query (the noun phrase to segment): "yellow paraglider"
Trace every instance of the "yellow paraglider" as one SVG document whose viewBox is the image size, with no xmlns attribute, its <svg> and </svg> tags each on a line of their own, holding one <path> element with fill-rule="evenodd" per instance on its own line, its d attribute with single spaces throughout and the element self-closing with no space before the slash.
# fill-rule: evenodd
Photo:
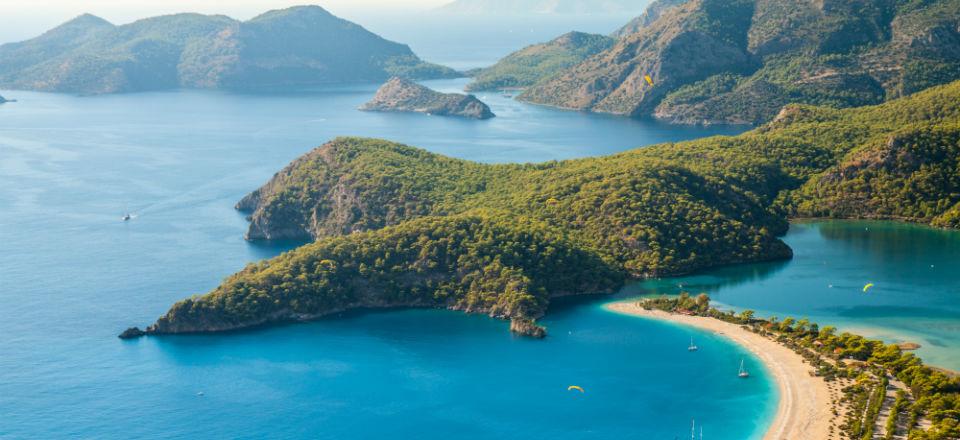
<svg viewBox="0 0 960 440">
<path fill-rule="evenodd" d="M 583 388 L 579 386 L 569 386 L 567 391 L 576 390 L 580 392 L 583 393 L 585 392 Z"/>
<path fill-rule="evenodd" d="M 863 291 L 865 293 L 867 293 L 869 289 L 873 287 L 874 285 L 873 283 L 869 283 L 864 286 Z"/>
<path fill-rule="evenodd" d="M 655 85 L 654 84 L 652 77 L 649 75 L 645 75 L 644 78 L 649 85 L 651 86 Z"/>
</svg>

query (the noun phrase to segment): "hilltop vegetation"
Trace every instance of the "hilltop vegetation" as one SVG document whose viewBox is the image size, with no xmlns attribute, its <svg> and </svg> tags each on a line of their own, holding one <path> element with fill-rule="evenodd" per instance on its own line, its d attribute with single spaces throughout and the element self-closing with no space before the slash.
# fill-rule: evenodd
<svg viewBox="0 0 960 440">
<path fill-rule="evenodd" d="M 243 89 L 306 86 L 359 81 L 383 81 L 390 77 L 433 78 L 458 76 L 451 69 L 423 62 L 407 46 L 386 40 L 353 23 L 336 17 L 316 5 L 268 12 L 243 23 L 221 15 L 182 14 L 154 17 L 118 27 L 92 15 L 80 16 L 29 41 L 0 45 L 0 87 L 6 88 L 89 94 L 124 92 L 178 88 L 224 88 Z"/>
<path fill-rule="evenodd" d="M 157 333 L 223 330 L 280 321 L 307 319 L 353 307 L 419 306 L 452 308 L 518 320 L 512 328 L 538 334 L 533 321 L 545 312 L 551 295 L 612 291 L 626 279 L 674 275 L 726 264 L 788 258 L 792 251 L 776 237 L 787 230 L 787 217 L 833 206 L 825 215 L 906 219 L 956 225 L 960 188 L 957 184 L 957 124 L 960 120 L 960 81 L 878 106 L 845 110 L 804 106 L 789 106 L 771 123 L 744 135 L 653 146 L 606 157 L 520 165 L 488 165 L 454 159 L 386 141 L 340 137 L 298 159 L 238 204 L 238 209 L 252 212 L 249 239 L 313 238 L 316 242 L 283 256 L 254 265 L 232 277 L 212 293 L 179 303 L 149 331 Z M 885 192 L 908 181 L 909 189 Z"/>
<path fill-rule="evenodd" d="M 456 216 L 423 218 L 380 230 L 322 240 L 287 253 L 270 261 L 252 265 L 228 279 L 210 294 L 178 303 L 148 331 L 165 333 L 228 330 L 271 321 L 306 319 L 357 307 L 443 307 L 527 322 L 544 314 L 550 294 L 610 291 L 619 286 L 623 277 L 592 254 L 576 247 L 558 230 L 530 220 L 500 217 L 496 212 L 481 212 Z"/>
<path fill-rule="evenodd" d="M 612 38 L 600 35 L 570 32 L 549 42 L 532 45 L 509 55 L 491 67 L 481 69 L 475 73 L 473 82 L 467 86 L 468 91 L 491 90 L 526 87 L 552 76 L 563 70 L 579 63 L 587 58 L 612 46 L 614 42 Z"/>
<path fill-rule="evenodd" d="M 522 94 L 519 99 L 561 107 L 641 117 L 651 116 L 667 121 L 690 124 L 735 123 L 759 124 L 771 120 L 785 104 L 800 103 L 842 108 L 876 104 L 960 79 L 960 0 L 837 0 L 815 1 L 772 0 L 662 0 L 653 4 L 648 12 L 616 33 L 620 39 L 613 47 L 561 73 L 542 80 Z M 649 87 L 642 76 L 652 75 L 656 83 Z"/>
</svg>

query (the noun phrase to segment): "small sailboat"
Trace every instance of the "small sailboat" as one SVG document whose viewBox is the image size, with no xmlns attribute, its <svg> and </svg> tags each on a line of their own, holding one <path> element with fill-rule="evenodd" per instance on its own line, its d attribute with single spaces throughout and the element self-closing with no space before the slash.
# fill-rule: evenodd
<svg viewBox="0 0 960 440">
<path fill-rule="evenodd" d="M 743 378 L 747 378 L 750 376 L 749 372 L 745 369 L 744 365 L 744 361 L 742 358 L 739 370 L 738 377 Z"/>
<path fill-rule="evenodd" d="M 696 440 L 696 430 L 695 419 L 692 419 L 691 436 L 691 440 Z M 700 440 L 703 440 L 703 429 L 701 424 L 700 431 Z"/>
<path fill-rule="evenodd" d="M 691 336 L 690 344 L 688 347 L 688 351 L 693 352 L 698 350 L 698 346 L 694 344 L 693 338 Z"/>
</svg>

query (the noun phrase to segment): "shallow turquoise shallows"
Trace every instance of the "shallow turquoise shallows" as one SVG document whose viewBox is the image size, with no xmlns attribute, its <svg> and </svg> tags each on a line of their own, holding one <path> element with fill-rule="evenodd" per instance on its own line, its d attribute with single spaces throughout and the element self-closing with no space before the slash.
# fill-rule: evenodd
<svg viewBox="0 0 960 440">
<path fill-rule="evenodd" d="M 628 294 L 674 294 L 680 291 L 709 292 L 714 300 L 737 309 L 754 309 L 761 316 L 808 318 L 812 321 L 892 342 L 914 342 L 922 345 L 918 353 L 927 363 L 960 371 L 960 232 L 892 222 L 845 221 L 795 222 L 785 240 L 795 250 L 795 257 L 791 262 L 728 267 L 689 277 L 643 282 L 624 289 Z M 865 294 L 864 286 L 874 284 Z"/>
</svg>

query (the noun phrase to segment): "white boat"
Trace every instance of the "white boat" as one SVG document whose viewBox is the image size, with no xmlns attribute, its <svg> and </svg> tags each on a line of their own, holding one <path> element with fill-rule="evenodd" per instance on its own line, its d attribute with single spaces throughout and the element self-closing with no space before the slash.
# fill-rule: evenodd
<svg viewBox="0 0 960 440">
<path fill-rule="evenodd" d="M 749 372 L 745 369 L 744 365 L 744 361 L 742 358 L 738 375 L 741 378 L 747 378 L 750 376 Z"/>
<path fill-rule="evenodd" d="M 691 336 L 690 344 L 688 347 L 688 351 L 693 352 L 698 350 L 698 346 L 695 345 L 692 337 Z"/>
</svg>

